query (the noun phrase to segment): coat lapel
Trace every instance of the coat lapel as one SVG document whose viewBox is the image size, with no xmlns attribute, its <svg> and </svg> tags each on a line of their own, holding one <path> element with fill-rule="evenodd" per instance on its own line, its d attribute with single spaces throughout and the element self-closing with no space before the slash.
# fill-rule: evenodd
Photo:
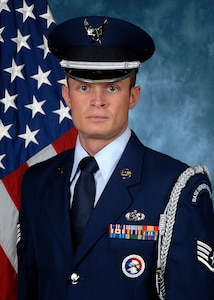
<svg viewBox="0 0 214 300">
<path fill-rule="evenodd" d="M 45 192 L 47 194 L 45 197 L 47 214 L 57 236 L 62 246 L 67 249 L 70 255 L 72 250 L 71 243 L 70 218 L 69 214 L 70 204 L 70 176 L 73 163 L 73 152 L 69 152 L 68 155 L 64 156 L 62 160 L 60 156 L 55 166 L 55 168 L 50 176 L 49 183 Z"/>
<path fill-rule="evenodd" d="M 77 251 L 73 264 L 74 269 L 78 263 L 90 249 L 108 230 L 109 224 L 114 223 L 119 217 L 125 213 L 134 200 L 132 194 L 132 186 L 141 183 L 141 177 L 144 154 L 144 146 L 139 141 L 134 134 L 133 134 L 125 150 L 121 159 L 113 173 L 105 189 L 92 213 L 84 233 L 84 235 Z"/>
</svg>

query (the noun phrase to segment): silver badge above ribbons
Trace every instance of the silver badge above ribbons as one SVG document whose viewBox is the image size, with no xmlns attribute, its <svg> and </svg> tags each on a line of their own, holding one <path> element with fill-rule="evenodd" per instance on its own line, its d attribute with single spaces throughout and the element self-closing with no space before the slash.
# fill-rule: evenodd
<svg viewBox="0 0 214 300">
<path fill-rule="evenodd" d="M 139 210 L 134 210 L 134 211 L 126 213 L 126 215 L 125 216 L 127 221 L 141 221 L 145 219 L 145 214 L 141 212 L 137 211 Z"/>
</svg>

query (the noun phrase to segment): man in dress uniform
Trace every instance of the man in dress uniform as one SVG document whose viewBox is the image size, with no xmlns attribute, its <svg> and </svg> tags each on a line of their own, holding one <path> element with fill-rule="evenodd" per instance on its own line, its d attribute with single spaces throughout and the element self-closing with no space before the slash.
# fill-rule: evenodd
<svg viewBox="0 0 214 300">
<path fill-rule="evenodd" d="M 142 144 L 128 126 L 128 111 L 137 105 L 140 94 L 140 87 L 135 85 L 135 79 L 139 66 L 153 55 L 155 48 L 152 38 L 142 29 L 128 22 L 108 17 L 81 17 L 64 22 L 55 28 L 49 38 L 49 51 L 62 60 L 61 64 L 65 71 L 67 82 L 62 88 L 63 96 L 72 113 L 73 122 L 79 133 L 75 147 L 46 161 L 29 168 L 24 177 L 22 187 L 22 198 L 18 228 L 19 236 L 17 247 L 19 263 L 19 273 L 18 288 L 19 300 L 89 300 L 151 300 L 156 299 L 191 300 L 214 299 L 214 220 L 210 185 L 207 168 L 202 165 L 190 167 L 179 161 L 150 149 Z"/>
</svg>

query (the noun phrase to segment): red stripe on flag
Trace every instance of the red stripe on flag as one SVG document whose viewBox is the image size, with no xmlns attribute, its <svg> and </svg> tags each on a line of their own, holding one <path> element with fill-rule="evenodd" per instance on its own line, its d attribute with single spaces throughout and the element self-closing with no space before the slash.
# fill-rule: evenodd
<svg viewBox="0 0 214 300">
<path fill-rule="evenodd" d="M 61 152 L 69 149 L 74 147 L 76 142 L 76 138 L 78 133 L 76 128 L 73 127 L 73 128 L 69 130 L 56 140 L 56 141 L 52 143 L 52 145 L 57 153 L 61 153 Z"/>
<path fill-rule="evenodd" d="M 17 275 L 15 271 L 9 261 L 1 246 L 0 247 L 0 279 L 1 285 L 0 283 L 1 288 L 0 293 L 0 300 L 9 300 L 7 299 L 13 300 L 17 300 L 17 296 L 16 298 L 17 292 Z"/>
<path fill-rule="evenodd" d="M 20 206 L 20 197 L 21 183 L 24 172 L 27 170 L 29 164 L 25 163 L 16 170 L 7 176 L 2 179 L 2 183 L 3 182 L 8 193 L 12 199 L 18 210 L 19 210 Z"/>
</svg>

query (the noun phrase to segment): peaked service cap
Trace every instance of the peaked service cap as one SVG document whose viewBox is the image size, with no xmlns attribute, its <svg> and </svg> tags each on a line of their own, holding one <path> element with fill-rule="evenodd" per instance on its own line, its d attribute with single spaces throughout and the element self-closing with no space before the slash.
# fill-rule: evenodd
<svg viewBox="0 0 214 300">
<path fill-rule="evenodd" d="M 91 82 L 98 81 L 105 81 L 114 82 L 128 77 L 132 72 L 137 71 L 141 63 L 149 59 L 153 54 L 155 50 L 155 46 L 153 40 L 144 30 L 137 26 L 126 21 L 114 18 L 102 16 L 86 16 L 68 20 L 55 27 L 49 36 L 48 43 L 50 51 L 57 57 L 62 60 L 61 65 L 68 76 L 78 80 Z"/>
</svg>

